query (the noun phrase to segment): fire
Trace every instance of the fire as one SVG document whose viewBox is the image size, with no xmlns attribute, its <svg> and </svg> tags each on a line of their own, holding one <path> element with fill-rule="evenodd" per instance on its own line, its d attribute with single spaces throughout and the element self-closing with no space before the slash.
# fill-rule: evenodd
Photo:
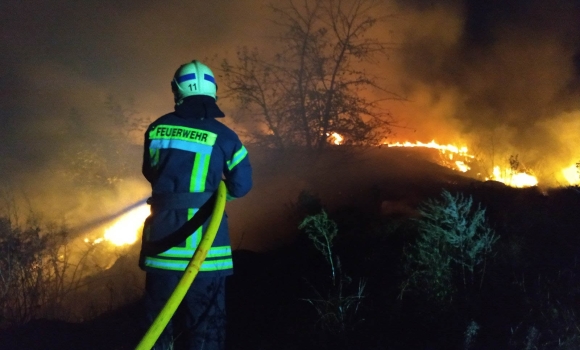
<svg viewBox="0 0 580 350">
<path fill-rule="evenodd" d="M 509 186 L 519 188 L 536 186 L 538 185 L 538 181 L 536 177 L 530 174 L 522 172 L 504 171 L 503 173 L 506 175 L 502 175 L 502 171 L 501 171 L 499 166 L 495 166 L 493 170 L 493 180 L 502 182 Z"/>
<path fill-rule="evenodd" d="M 388 144 L 388 147 L 416 147 L 436 149 L 439 150 L 444 157 L 444 165 L 462 172 L 468 172 L 471 168 L 464 162 L 475 159 L 475 156 L 469 154 L 468 149 L 465 145 L 460 147 L 452 144 L 443 145 L 436 143 L 434 140 L 428 143 L 417 142 L 413 143 L 409 142 L 399 142 Z M 536 177 L 526 172 L 502 171 L 499 166 L 495 166 L 493 170 L 492 180 L 502 182 L 511 187 L 530 187 L 535 186 L 539 183 Z M 458 160 L 449 164 L 449 161 L 453 161 L 455 156 L 463 157 L 463 160 Z M 490 178 L 485 179 L 489 180 Z"/>
<path fill-rule="evenodd" d="M 329 141 L 334 144 L 336 145 L 340 145 L 344 139 L 343 136 L 335 132 L 331 133 L 333 134 L 327 134 L 328 137 L 329 135 Z"/>
<path fill-rule="evenodd" d="M 462 172 L 467 172 L 471 168 L 462 161 L 456 161 L 455 163 L 458 169 Z"/>
<path fill-rule="evenodd" d="M 574 164 L 570 166 L 561 170 L 564 177 L 568 182 L 571 185 L 576 185 L 580 184 L 580 170 L 576 164 Z"/>
<path fill-rule="evenodd" d="M 474 158 L 474 156 L 468 154 L 468 148 L 465 146 L 459 147 L 450 144 L 446 145 L 442 145 L 438 144 L 433 140 L 431 142 L 427 143 L 418 142 L 414 143 L 408 142 L 409 141 L 402 143 L 398 142 L 387 145 L 390 147 L 418 147 L 438 149 L 443 153 L 450 152 L 458 155 L 463 156 Z"/>
<path fill-rule="evenodd" d="M 136 242 L 138 238 L 140 229 L 144 221 L 150 213 L 150 209 L 148 205 L 144 204 L 138 207 L 137 207 L 118 218 L 112 225 L 106 228 L 103 236 L 92 240 L 88 238 L 83 239 L 85 242 L 93 245 L 101 243 L 105 241 L 117 246 L 130 245 Z"/>
<path fill-rule="evenodd" d="M 462 172 L 466 172 L 470 170 L 470 166 L 466 164 L 466 161 L 475 158 L 474 156 L 469 154 L 466 146 L 459 147 L 451 144 L 441 145 L 432 140 L 431 142 L 427 143 L 418 142 L 412 143 L 407 141 L 403 143 L 399 142 L 387 144 L 390 147 L 408 147 L 413 148 L 417 147 L 434 149 L 438 150 L 443 157 L 445 166 L 447 166 L 451 168 Z M 454 160 L 454 157 L 462 157 L 463 160 Z"/>
<path fill-rule="evenodd" d="M 104 239 L 118 246 L 134 244 L 138 238 L 139 230 L 147 216 L 149 216 L 150 212 L 149 206 L 144 204 L 127 213 L 121 217 L 111 226 L 105 230 Z"/>
<path fill-rule="evenodd" d="M 93 245 L 98 244 L 104 241 L 104 239 L 102 236 L 91 241 L 91 239 L 87 238 L 84 239 L 84 242 Z"/>
</svg>

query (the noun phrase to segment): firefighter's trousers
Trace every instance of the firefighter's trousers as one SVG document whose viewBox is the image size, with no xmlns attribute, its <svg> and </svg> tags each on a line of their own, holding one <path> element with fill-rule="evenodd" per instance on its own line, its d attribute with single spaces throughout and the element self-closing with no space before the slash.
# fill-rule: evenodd
<svg viewBox="0 0 580 350">
<path fill-rule="evenodd" d="M 223 350 L 225 346 L 226 313 L 225 302 L 225 287 L 226 277 L 202 277 L 198 276 L 193 282 L 180 306 L 155 345 L 154 350 L 178 349 L 199 350 Z M 150 325 L 163 307 L 181 278 L 181 273 L 161 273 L 147 272 L 146 277 L 145 300 L 145 307 L 147 315 L 147 323 Z"/>
</svg>

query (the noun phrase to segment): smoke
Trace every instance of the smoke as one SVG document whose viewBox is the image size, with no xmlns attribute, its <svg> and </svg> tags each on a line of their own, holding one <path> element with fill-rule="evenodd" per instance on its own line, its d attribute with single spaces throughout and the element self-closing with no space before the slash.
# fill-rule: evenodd
<svg viewBox="0 0 580 350">
<path fill-rule="evenodd" d="M 478 0 L 450 1 L 437 2 L 415 1 L 398 1 L 400 46 L 400 56 L 397 62 L 399 84 L 413 106 L 396 109 L 401 116 L 410 111 L 409 120 L 423 137 L 446 138 L 445 142 L 459 137 L 489 154 L 495 153 L 495 158 L 517 153 L 526 163 L 546 168 L 569 166 L 580 158 L 578 138 L 574 136 L 578 130 L 574 117 L 580 109 L 580 2 L 575 0 L 547 1 L 494 1 Z"/>
<path fill-rule="evenodd" d="M 0 169 L 1 187 L 25 195 L 34 207 L 53 212 L 60 210 L 77 212 L 81 208 L 109 208 L 111 212 L 121 207 L 123 202 L 111 207 L 111 197 L 122 188 L 129 194 L 129 185 L 120 183 L 108 188 L 84 188 L 82 193 L 75 193 L 70 182 L 62 173 L 83 172 L 78 164 L 72 164 L 68 161 L 98 142 L 118 145 L 110 139 L 113 126 L 108 116 L 111 112 L 108 102 L 111 97 L 116 105 L 135 111 L 130 117 L 148 122 L 173 109 L 173 100 L 169 83 L 176 67 L 193 59 L 207 59 L 232 52 L 243 41 L 251 45 L 260 35 L 262 3 L 258 2 L 235 2 L 222 0 L 207 2 L 175 2 L 170 4 L 154 1 L 135 2 L 126 0 L 112 2 L 92 1 L 24 1 L 8 0 L 0 3 L 0 40 L 3 53 L 0 57 L 0 140 Z M 141 151 L 126 153 L 129 182 L 141 182 L 140 189 L 147 185 L 140 173 Z M 143 140 L 139 131 L 131 134 L 131 142 L 138 146 Z M 98 212 L 87 210 L 86 215 L 96 217 L 107 214 L 104 209 Z M 127 204 L 144 196 L 140 192 L 137 198 L 127 198 Z M 106 163 L 96 168 L 112 167 L 118 165 Z"/>
<path fill-rule="evenodd" d="M 106 190 L 94 187 L 77 196 L 61 174 L 73 170 L 64 160 L 88 140 L 103 140 L 111 129 L 107 101 L 111 95 L 120 106 L 136 111 L 130 116 L 149 121 L 173 109 L 173 102 L 169 86 L 170 78 L 179 65 L 194 58 L 205 59 L 215 66 L 219 59 L 233 55 L 240 46 L 257 46 L 267 54 L 271 51 L 272 14 L 267 8 L 268 0 L 186 2 L 132 1 L 25 1 L 7 0 L 0 3 L 0 119 L 2 123 L 0 130 L 0 176 L 3 186 L 23 192 L 40 208 L 63 209 L 76 213 L 89 208 L 110 208 L 111 212 L 142 197 L 147 185 L 141 177 L 139 152 L 130 153 L 129 171 L 130 186 L 139 188 L 138 198 L 130 198 L 130 190 L 122 182 Z M 579 159 L 578 116 L 580 105 L 580 6 L 579 0 L 529 1 L 446 0 L 442 1 L 399 0 L 387 4 L 387 10 L 395 15 L 378 33 L 398 47 L 380 68 L 390 90 L 407 97 L 408 102 L 393 102 L 390 110 L 403 128 L 395 129 L 397 141 L 463 142 L 479 154 L 485 154 L 496 163 L 515 153 L 527 165 L 545 169 L 548 174 L 558 167 L 568 166 Z M 229 116 L 236 112 L 225 98 L 219 102 Z M 138 132 L 131 140 L 138 148 L 141 141 Z M 119 194 L 127 203 L 111 204 Z M 224 121 L 243 132 L 229 117 Z M 93 218 L 108 214 L 102 209 Z"/>
</svg>

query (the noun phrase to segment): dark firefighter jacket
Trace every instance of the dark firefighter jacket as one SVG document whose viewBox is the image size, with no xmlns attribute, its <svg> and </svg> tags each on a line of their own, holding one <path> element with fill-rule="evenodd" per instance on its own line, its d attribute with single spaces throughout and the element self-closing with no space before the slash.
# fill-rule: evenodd
<svg viewBox="0 0 580 350">
<path fill-rule="evenodd" d="M 211 196 L 217 190 L 220 180 L 224 179 L 227 190 L 227 199 L 243 197 L 252 188 L 252 171 L 247 152 L 235 132 L 215 119 L 224 116 L 212 97 L 202 96 L 191 96 L 175 107 L 175 112 L 164 115 L 151 124 L 145 134 L 145 139 L 142 172 L 152 187 L 151 207 L 152 213 L 145 223 L 143 234 L 143 243 L 160 241 L 173 233 L 185 224 Z M 207 227 L 208 219 L 204 225 L 188 236 L 186 240 L 155 256 L 142 250 L 140 265 L 145 271 L 184 271 Z M 200 276 L 214 276 L 231 274 L 233 267 L 230 242 L 226 215 L 224 215 L 214 242 L 200 270 Z"/>
</svg>

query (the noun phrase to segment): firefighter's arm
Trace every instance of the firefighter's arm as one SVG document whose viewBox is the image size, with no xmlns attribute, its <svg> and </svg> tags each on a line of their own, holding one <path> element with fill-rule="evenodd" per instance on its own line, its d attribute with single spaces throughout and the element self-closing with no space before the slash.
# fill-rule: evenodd
<svg viewBox="0 0 580 350">
<path fill-rule="evenodd" d="M 153 166 L 153 160 L 157 157 L 158 159 L 159 154 L 159 150 L 151 150 L 150 148 L 151 140 L 147 137 L 148 133 L 145 134 L 144 147 L 142 169 L 142 173 L 147 180 L 151 183 L 155 182 L 156 172 Z M 152 153 L 154 154 L 152 159 Z"/>
<path fill-rule="evenodd" d="M 239 141 L 232 149 L 232 151 L 226 163 L 226 168 L 224 171 L 225 182 L 227 190 L 226 198 L 229 202 L 234 199 L 242 197 L 248 193 L 252 187 L 252 169 L 247 150 Z"/>
</svg>

